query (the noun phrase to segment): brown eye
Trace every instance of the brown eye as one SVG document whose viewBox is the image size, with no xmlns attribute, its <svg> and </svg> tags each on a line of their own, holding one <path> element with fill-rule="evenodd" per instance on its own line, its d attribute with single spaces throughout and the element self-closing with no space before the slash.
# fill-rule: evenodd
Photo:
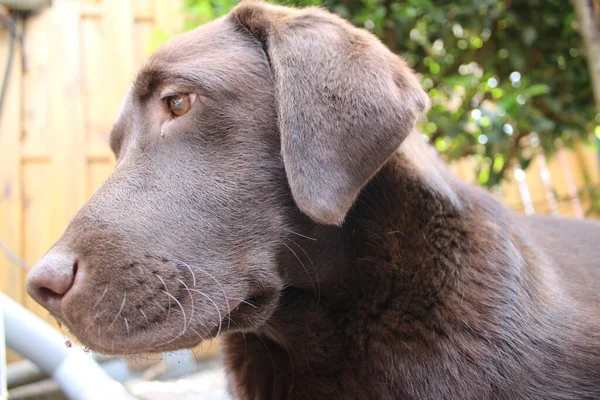
<svg viewBox="0 0 600 400">
<path fill-rule="evenodd" d="M 181 116 L 187 113 L 190 109 L 196 98 L 196 94 L 180 94 L 171 96 L 166 99 L 167 106 L 168 106 L 172 114 L 177 117 Z"/>
</svg>

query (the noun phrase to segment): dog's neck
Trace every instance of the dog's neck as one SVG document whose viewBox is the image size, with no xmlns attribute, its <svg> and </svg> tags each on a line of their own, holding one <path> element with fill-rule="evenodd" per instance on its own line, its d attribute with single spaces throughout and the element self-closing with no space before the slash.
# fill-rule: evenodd
<svg viewBox="0 0 600 400">
<path fill-rule="evenodd" d="M 263 331 L 274 340 L 306 340 L 306 336 L 299 334 L 305 328 L 310 336 L 311 326 L 339 326 L 338 318 L 361 322 L 361 317 L 390 319 L 385 324 L 406 343 L 423 340 L 414 336 L 424 330 L 440 330 L 446 323 L 442 310 L 455 302 L 463 304 L 467 308 L 481 307 L 491 299 L 518 296 L 526 296 L 516 282 L 530 272 L 523 258 L 526 248 L 520 248 L 520 240 L 510 224 L 507 211 L 485 192 L 462 183 L 454 177 L 430 147 L 414 132 L 363 190 L 341 228 L 330 228 L 314 225 L 307 229 L 298 228 L 289 238 L 283 270 L 291 284 L 282 294 L 280 307 Z M 490 288 L 475 293 L 462 292 L 466 277 L 477 279 Z M 475 262 L 480 271 L 467 271 Z M 288 347 L 299 348 L 301 343 L 287 344 Z M 494 276 L 499 268 L 504 268 L 501 276 Z M 462 311 L 452 310 L 452 315 Z M 474 328 L 479 323 L 472 321 Z"/>
<path fill-rule="evenodd" d="M 419 132 L 413 131 L 360 194 L 341 228 L 315 224 L 306 217 L 302 216 L 284 238 L 283 256 L 280 263 L 285 282 L 295 288 L 316 290 L 317 286 L 326 291 L 328 287 L 350 279 L 348 268 L 356 262 L 354 252 L 376 238 L 381 242 L 375 244 L 377 249 L 392 250 L 395 242 L 416 243 L 408 235 L 422 235 L 418 231 L 424 227 L 414 227 L 414 221 L 436 218 L 437 213 L 460 213 L 472 200 L 471 195 L 465 196 L 464 189 L 473 189 L 459 181 L 439 158 L 434 149 L 423 140 Z"/>
<path fill-rule="evenodd" d="M 335 393 L 334 399 L 391 398 L 529 398 L 531 388 L 558 387 L 554 378 L 579 371 L 584 386 L 586 374 L 581 370 L 592 357 L 586 353 L 573 353 L 559 343 L 571 343 L 576 335 L 564 306 L 552 296 L 542 254 L 529 243 L 511 214 L 487 192 L 463 183 L 453 176 L 427 146 L 412 137 L 388 161 L 363 190 L 341 228 L 298 224 L 282 257 L 282 272 L 290 286 L 282 292 L 279 308 L 262 328 L 250 334 L 231 335 L 225 342 L 227 364 L 240 383 L 241 398 L 318 398 L 317 393 Z M 553 371 L 544 382 L 527 379 L 539 377 L 538 365 L 548 365 Z M 361 393 L 364 386 L 375 392 Z"/>
</svg>

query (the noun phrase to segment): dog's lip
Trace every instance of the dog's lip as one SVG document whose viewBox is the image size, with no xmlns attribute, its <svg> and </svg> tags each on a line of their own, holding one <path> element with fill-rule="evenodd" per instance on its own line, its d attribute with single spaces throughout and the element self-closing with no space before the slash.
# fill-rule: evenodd
<svg viewBox="0 0 600 400">
<path fill-rule="evenodd" d="M 236 301 L 233 306 L 230 306 L 229 312 L 221 318 L 220 324 L 213 329 L 210 333 L 210 338 L 215 338 L 221 334 L 232 331 L 239 327 L 236 322 L 231 319 L 232 314 L 239 311 L 239 308 L 246 306 L 250 307 L 248 304 L 250 303 L 257 311 L 261 305 L 255 302 L 252 302 L 253 296 L 250 296 L 243 300 Z"/>
<path fill-rule="evenodd" d="M 224 316 L 221 321 L 220 328 L 218 325 L 205 337 L 201 338 L 197 337 L 193 340 L 188 340 L 184 346 L 179 339 L 184 340 L 186 337 L 176 338 L 171 342 L 176 346 L 169 346 L 169 343 L 156 343 L 153 348 L 152 340 L 147 340 L 147 335 L 152 339 L 152 334 L 147 332 L 143 332 L 124 338 L 120 338 L 118 342 L 118 347 L 114 348 L 107 343 L 102 343 L 102 341 L 91 339 L 86 343 L 90 349 L 99 353 L 115 355 L 124 354 L 133 354 L 143 352 L 155 352 L 175 350 L 185 347 L 192 347 L 205 340 L 215 339 L 222 334 L 241 328 L 233 321 L 230 322 L 229 318 L 232 313 L 237 310 L 249 300 L 237 300 L 230 304 L 231 312 Z M 257 313 L 260 312 L 261 304 L 255 303 Z"/>
<path fill-rule="evenodd" d="M 215 338 L 220 334 L 236 331 L 242 331 L 250 329 L 256 326 L 252 320 L 268 312 L 273 307 L 268 307 L 276 303 L 279 295 L 279 291 L 269 291 L 259 294 L 246 296 L 244 300 L 238 301 L 235 307 L 232 307 L 229 313 L 222 318 L 221 323 L 221 327 L 217 326 L 210 333 L 211 338 Z M 234 320 L 231 315 L 240 314 L 241 312 L 244 316 L 244 321 Z"/>
<path fill-rule="evenodd" d="M 163 337 L 157 340 L 156 334 L 151 331 L 140 331 L 128 336 L 123 336 L 113 339 L 107 339 L 101 336 L 91 336 L 87 334 L 87 330 L 73 329 L 73 326 L 63 320 L 58 320 L 70 330 L 81 343 L 89 349 L 96 352 L 109 355 L 122 355 L 152 352 L 174 351 L 185 348 L 191 348 L 205 340 L 211 339 L 213 337 L 202 337 L 176 334 L 177 332 L 173 331 L 170 340 Z"/>
<path fill-rule="evenodd" d="M 83 344 L 93 351 L 105 354 L 121 355 L 148 352 L 170 351 L 188 347 L 192 347 L 205 340 L 209 340 L 226 333 L 237 331 L 247 331 L 255 328 L 270 315 L 278 301 L 279 291 L 275 288 L 270 288 L 240 296 L 236 300 L 229 298 L 229 307 L 225 312 L 221 311 L 222 316 L 220 326 L 216 323 L 211 331 L 205 331 L 206 335 L 198 336 L 185 335 L 177 336 L 175 331 L 171 332 L 171 341 L 160 340 L 152 330 L 132 332 L 130 336 L 111 339 L 93 334 L 86 328 L 84 323 L 76 323 L 66 312 L 55 316 L 60 323 L 69 329 Z"/>
</svg>

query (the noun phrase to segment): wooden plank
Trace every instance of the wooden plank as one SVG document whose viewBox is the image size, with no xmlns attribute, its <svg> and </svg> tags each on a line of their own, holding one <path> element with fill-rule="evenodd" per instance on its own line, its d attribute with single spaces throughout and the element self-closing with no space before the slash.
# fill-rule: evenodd
<svg viewBox="0 0 600 400">
<path fill-rule="evenodd" d="M 557 159 L 561 169 L 567 189 L 566 200 L 570 202 L 573 212 L 572 216 L 578 218 L 582 218 L 585 213 L 583 205 L 578 195 L 578 189 L 583 184 L 583 180 L 580 175 L 582 172 L 580 166 L 573 158 L 573 152 L 566 149 L 562 149 L 557 152 Z"/>
<path fill-rule="evenodd" d="M 110 59 L 107 74 L 104 78 L 109 78 L 113 98 L 107 99 L 107 105 L 112 113 L 111 122 L 115 118 L 124 96 L 136 75 L 137 71 L 134 61 L 134 33 L 133 8 L 130 0 L 104 0 L 105 17 L 104 22 L 106 29 L 106 37 L 105 42 L 109 49 Z"/>
<path fill-rule="evenodd" d="M 525 181 L 528 188 L 532 203 L 536 213 L 545 214 L 549 214 L 551 211 L 543 181 L 542 181 L 540 164 L 534 159 L 526 170 L 526 177 Z"/>
<path fill-rule="evenodd" d="M 133 0 L 133 6 L 135 18 L 136 21 L 142 21 L 149 22 L 153 21 L 155 14 L 155 6 L 153 0 Z"/>
<path fill-rule="evenodd" d="M 514 177 L 513 169 L 510 169 L 508 173 L 507 179 L 502 182 L 500 186 L 500 190 L 502 194 L 502 199 L 505 204 L 512 209 L 518 212 L 524 212 L 524 207 L 519 188 L 517 180 Z"/>
<path fill-rule="evenodd" d="M 552 188 L 555 194 L 557 201 L 558 213 L 563 216 L 575 216 L 575 212 L 572 202 L 568 200 L 569 194 L 569 188 L 565 179 L 562 167 L 559 159 L 557 155 L 550 157 L 547 161 L 548 170 L 550 171 Z"/>
<path fill-rule="evenodd" d="M 552 185 L 552 176 L 550 171 L 548 167 L 548 160 L 544 154 L 539 154 L 536 158 L 536 162 L 540 168 L 540 178 L 542 183 L 549 209 L 548 212 L 554 215 L 558 214 L 558 205 L 556 197 Z"/>
<path fill-rule="evenodd" d="M 581 161 L 582 166 L 589 178 L 591 184 L 600 184 L 600 167 L 598 157 L 598 153 L 594 146 L 581 144 L 576 147 L 576 151 Z"/>
<path fill-rule="evenodd" d="M 145 63 L 151 53 L 150 49 L 151 39 L 155 28 L 154 25 L 149 22 L 136 22 L 135 26 L 134 35 L 134 63 L 137 69 L 138 68 Z"/>
<path fill-rule="evenodd" d="M 112 172 L 114 163 L 106 161 L 102 161 L 98 162 L 90 162 L 88 170 L 87 189 L 88 195 L 91 196 L 97 189 L 106 179 L 110 174 Z"/>
<path fill-rule="evenodd" d="M 81 4 L 81 14 L 83 18 L 98 19 L 104 18 L 104 9 L 101 3 L 91 3 L 85 2 Z M 153 23 L 154 17 L 154 12 L 152 6 L 141 6 L 135 5 L 134 16 L 134 21 L 138 22 L 142 22 Z M 152 0 L 147 0 L 145 3 L 152 5 Z"/>
<path fill-rule="evenodd" d="M 52 145 L 52 132 L 48 129 L 50 122 L 50 82 L 49 75 L 50 46 L 48 33 L 52 28 L 49 8 L 27 18 L 25 28 L 24 45 L 27 65 L 27 69 L 24 77 L 24 91 L 27 95 L 23 102 L 24 122 L 23 149 L 23 162 L 27 159 L 49 159 Z"/>
<path fill-rule="evenodd" d="M 591 147 L 581 144 L 572 151 L 572 165 L 581 172 L 575 172 L 579 179 L 575 179 L 578 190 L 579 196 L 581 200 L 584 211 L 586 214 L 592 211 L 593 203 L 588 191 L 593 185 L 598 186 L 600 183 L 597 153 L 595 154 Z"/>
<path fill-rule="evenodd" d="M 27 234 L 23 246 L 24 259 L 31 265 L 38 261 L 50 247 L 56 239 L 52 229 L 49 229 L 53 222 L 53 208 L 49 199 L 54 189 L 52 174 L 52 166 L 48 163 L 26 163 L 23 167 L 23 204 L 24 208 L 23 229 Z M 54 323 L 54 319 L 50 317 L 49 312 L 31 298 L 27 297 L 24 303 L 26 307 L 48 323 Z"/>
<path fill-rule="evenodd" d="M 115 112 L 112 108 L 105 105 L 114 93 L 113 85 L 109 83 L 111 78 L 111 58 L 110 43 L 106 43 L 106 37 L 109 33 L 108 28 L 110 24 L 100 19 L 81 18 L 82 56 L 84 115 L 87 149 L 88 154 L 99 154 L 111 155 L 107 143 Z"/>
<path fill-rule="evenodd" d="M 468 157 L 464 157 L 464 158 L 457 160 L 450 165 L 451 169 L 457 176 L 463 180 L 468 183 L 474 183 L 477 177 L 476 176 L 474 166 L 471 159 Z"/>
<path fill-rule="evenodd" d="M 49 62 L 51 79 L 49 92 L 51 120 L 49 128 L 52 134 L 52 178 L 53 188 L 46 201 L 47 207 L 52 207 L 52 220 L 49 233 L 54 240 L 58 238 L 75 212 L 79 209 L 86 199 L 85 181 L 86 175 L 84 116 L 83 107 L 83 75 L 81 65 L 80 17 L 79 10 L 80 3 L 67 0 L 56 0 L 50 14 L 51 29 L 48 33 L 51 58 Z"/>
<path fill-rule="evenodd" d="M 0 117 L 0 239 L 13 252 L 20 256 L 22 255 L 22 237 L 21 220 L 22 216 L 21 195 L 22 197 L 20 155 L 21 151 L 22 123 L 21 105 L 22 101 L 22 85 L 21 52 L 19 46 L 15 44 L 10 75 L 2 113 Z M 13 264 L 6 258 L 4 254 L 0 254 L 0 290 L 19 302 L 23 302 L 25 296 L 24 285 L 24 271 Z M 10 35 L 6 29 L 0 29 L 0 60 L 7 60 L 9 47 Z M 2 71 L 6 63 L 2 63 Z M 18 24 L 20 30 L 22 25 Z"/>
<path fill-rule="evenodd" d="M 183 0 L 154 0 L 154 19 L 156 26 L 168 36 L 172 36 L 182 32 L 184 27 Z"/>
</svg>

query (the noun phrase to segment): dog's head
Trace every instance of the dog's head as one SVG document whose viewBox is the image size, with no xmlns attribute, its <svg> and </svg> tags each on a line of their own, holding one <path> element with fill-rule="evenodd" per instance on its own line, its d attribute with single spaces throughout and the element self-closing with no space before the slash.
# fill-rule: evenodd
<svg viewBox="0 0 600 400">
<path fill-rule="evenodd" d="M 140 73 L 127 96 L 111 135 L 111 146 L 118 160 L 115 171 L 74 218 L 61 238 L 28 275 L 28 292 L 92 349 L 118 354 L 189 347 L 224 330 L 250 330 L 265 322 L 276 307 L 281 289 L 293 284 L 277 261 L 285 237 L 301 214 L 318 224 L 341 225 L 360 190 L 414 127 L 418 115 L 425 109 L 428 101 L 411 71 L 373 36 L 320 9 L 294 9 L 246 1 L 227 16 L 171 40 L 154 55 Z"/>
</svg>

